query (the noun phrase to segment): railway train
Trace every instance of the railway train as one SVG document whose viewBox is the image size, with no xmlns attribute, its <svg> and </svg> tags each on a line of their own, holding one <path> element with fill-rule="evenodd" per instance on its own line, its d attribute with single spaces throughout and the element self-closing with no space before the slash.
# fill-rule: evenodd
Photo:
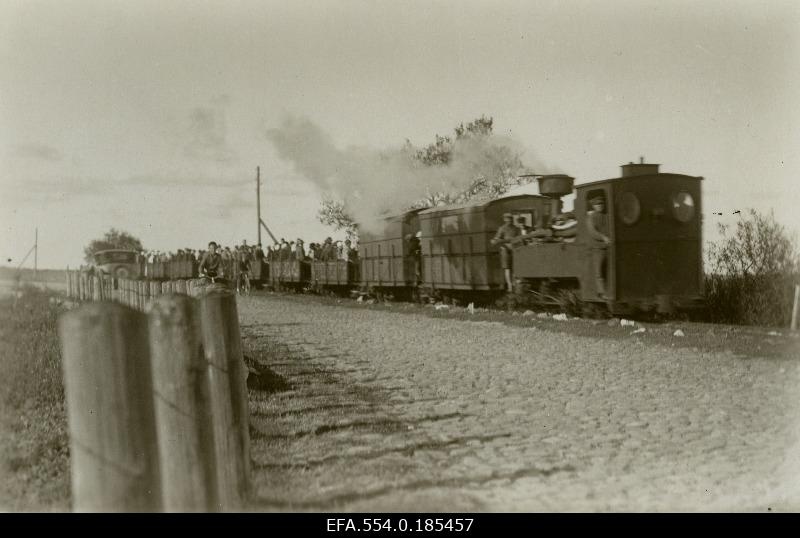
<svg viewBox="0 0 800 538">
<path fill-rule="evenodd" d="M 544 303 L 559 302 L 566 292 L 581 303 L 620 314 L 635 311 L 669 312 L 702 308 L 703 284 L 701 214 L 702 208 L 701 177 L 660 172 L 659 165 L 641 162 L 622 165 L 621 176 L 574 186 L 574 178 L 563 174 L 536 176 L 541 194 L 513 196 L 409 211 L 385 219 L 382 231 L 361 234 L 357 262 L 340 261 L 266 260 L 255 269 L 262 282 L 274 288 L 367 292 L 409 299 L 429 298 L 482 302 L 506 295 L 505 279 L 500 260 L 500 247 L 491 241 L 507 213 L 533 231 L 514 240 L 512 258 L 515 295 Z M 588 222 L 589 201 L 599 197 L 604 200 L 609 242 L 604 255 L 601 294 Z M 562 213 L 563 197 L 574 193 L 574 211 Z"/>
</svg>

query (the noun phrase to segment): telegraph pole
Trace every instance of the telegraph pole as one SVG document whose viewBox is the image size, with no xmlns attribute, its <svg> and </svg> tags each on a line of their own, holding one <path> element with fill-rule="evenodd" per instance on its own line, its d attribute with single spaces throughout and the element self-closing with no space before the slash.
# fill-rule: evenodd
<svg viewBox="0 0 800 538">
<path fill-rule="evenodd" d="M 257 244 L 261 244 L 261 215 L 260 192 L 260 165 L 257 169 L 257 220 Z"/>
<path fill-rule="evenodd" d="M 267 232 L 275 243 L 277 240 L 265 223 L 261 218 L 260 188 L 260 167 L 257 167 L 257 210 L 258 224 L 257 222 L 258 230 L 258 244 L 262 243 L 261 242 L 261 228 L 263 227 Z"/>
<path fill-rule="evenodd" d="M 34 273 L 33 278 L 35 281 L 37 277 L 38 259 L 38 228 L 39 227 L 35 228 L 35 233 L 34 256 Z"/>
</svg>

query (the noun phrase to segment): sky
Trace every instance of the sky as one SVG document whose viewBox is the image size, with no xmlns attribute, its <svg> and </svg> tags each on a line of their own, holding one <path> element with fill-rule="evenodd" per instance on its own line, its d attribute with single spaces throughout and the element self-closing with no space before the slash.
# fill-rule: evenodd
<svg viewBox="0 0 800 538">
<path fill-rule="evenodd" d="M 83 246 L 113 227 L 130 232 L 151 249 L 201 248 L 211 239 L 230 245 L 256 241 L 255 172 L 261 166 L 263 219 L 277 236 L 312 241 L 338 235 L 315 219 L 321 198 L 334 184 L 310 180 L 276 143 L 275 133 L 289 122 L 305 122 L 341 154 L 381 153 L 410 141 L 420 147 L 481 115 L 494 118 L 494 133 L 523 150 L 523 160 L 531 169 L 570 174 L 580 183 L 619 176 L 619 165 L 644 157 L 666 171 L 704 177 L 704 235 L 715 240 L 717 223 L 735 224 L 734 210 L 773 211 L 778 222 L 800 234 L 800 197 L 795 185 L 800 175 L 800 2 L 779 0 L 446 1 L 120 1 L 0 1 L 0 265 L 16 266 L 33 244 L 36 227 L 39 234 L 38 267 L 60 268 L 82 264 Z M 374 170 L 375 192 L 400 180 Z M 299 145 L 295 153 L 316 147 Z"/>
</svg>

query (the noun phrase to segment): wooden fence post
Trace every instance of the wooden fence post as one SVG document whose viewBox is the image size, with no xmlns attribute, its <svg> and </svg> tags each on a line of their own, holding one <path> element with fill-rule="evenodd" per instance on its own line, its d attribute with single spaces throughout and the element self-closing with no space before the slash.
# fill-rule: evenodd
<svg viewBox="0 0 800 538">
<path fill-rule="evenodd" d="M 208 373 L 216 458 L 218 501 L 223 511 L 239 510 L 250 489 L 249 409 L 246 382 L 247 369 L 244 365 L 235 296 L 222 286 L 213 286 L 205 289 L 199 301 L 203 346 L 208 367 Z"/>
<path fill-rule="evenodd" d="M 798 330 L 798 319 L 800 311 L 800 285 L 795 285 L 795 289 L 793 307 L 791 323 L 791 330 Z"/>
<path fill-rule="evenodd" d="M 142 311 L 146 311 L 145 310 L 149 302 L 149 287 L 146 281 L 139 281 L 139 283 L 141 298 Z"/>
<path fill-rule="evenodd" d="M 176 296 L 162 296 L 152 301 L 148 315 L 151 357 L 155 398 L 155 412 L 164 510 L 168 512 L 200 512 L 213 511 L 217 508 L 214 445 L 207 369 L 201 341 L 199 313 L 195 299 Z"/>
<path fill-rule="evenodd" d="M 91 278 L 92 294 L 91 300 L 95 302 L 98 302 L 102 300 L 100 285 L 100 278 L 94 274 Z"/>
<path fill-rule="evenodd" d="M 109 511 L 159 511 L 161 506 L 157 462 L 157 453 L 146 317 L 123 306 L 105 303 L 91 303 L 66 313 L 59 320 L 59 331 L 63 354 L 63 367 L 69 426 L 73 503 L 73 510 L 80 512 Z"/>
</svg>

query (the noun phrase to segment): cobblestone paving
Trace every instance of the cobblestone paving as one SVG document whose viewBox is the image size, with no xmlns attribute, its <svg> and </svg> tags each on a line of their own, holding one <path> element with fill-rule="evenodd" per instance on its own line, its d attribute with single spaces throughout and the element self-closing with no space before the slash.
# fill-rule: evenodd
<svg viewBox="0 0 800 538">
<path fill-rule="evenodd" d="M 495 322 L 475 322 L 321 304 L 299 297 L 269 295 L 239 299 L 239 309 L 247 353 L 289 382 L 288 390 L 273 392 L 251 391 L 251 415 L 257 506 L 261 510 L 456 511 L 657 511 L 800 510 L 800 413 L 800 366 L 797 355 L 767 358 L 649 344 L 643 334 L 617 340 L 552 332 L 538 326 L 514 327 Z"/>
</svg>

